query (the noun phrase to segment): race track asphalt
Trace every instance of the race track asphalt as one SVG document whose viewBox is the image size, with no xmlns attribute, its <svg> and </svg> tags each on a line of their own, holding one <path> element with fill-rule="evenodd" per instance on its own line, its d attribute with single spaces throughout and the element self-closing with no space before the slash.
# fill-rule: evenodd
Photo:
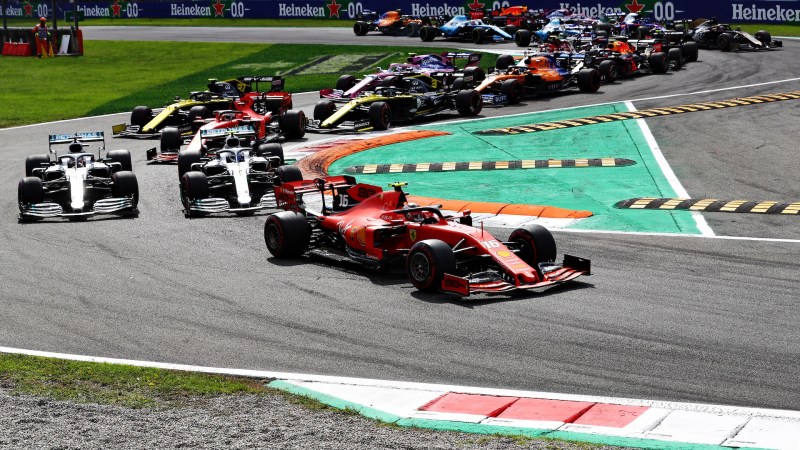
<svg viewBox="0 0 800 450">
<path fill-rule="evenodd" d="M 141 191 L 140 218 L 17 224 L 16 191 L 26 154 L 45 153 L 48 133 L 105 130 L 128 118 L 120 115 L 0 130 L 5 161 L 0 188 L 0 269 L 2 273 L 0 346 L 175 363 L 599 395 L 800 409 L 800 389 L 796 381 L 800 348 L 800 263 L 800 217 L 713 213 L 703 214 L 715 233 L 726 238 L 555 232 L 560 251 L 591 258 L 594 274 L 577 283 L 538 293 L 469 302 L 415 292 L 403 274 L 379 274 L 315 258 L 286 262 L 271 259 L 261 239 L 264 217 L 185 219 L 180 210 L 176 169 L 172 166 L 146 166 L 144 150 L 158 142 L 109 139 L 109 149 L 130 148 Z M 681 183 L 693 197 L 800 202 L 800 186 L 797 182 L 800 111 L 797 100 L 648 119 L 647 124 Z M 787 41 L 782 51 L 729 53 L 701 52 L 700 60 L 675 73 L 620 81 L 592 95 L 560 95 L 507 108 L 485 110 L 485 116 L 632 100 L 637 109 L 800 90 L 800 79 L 765 85 L 800 75 L 800 43 Z M 85 28 L 86 39 L 224 40 L 270 42 L 283 34 L 273 29 L 115 28 Z M 354 43 L 363 41 L 346 28 L 287 34 L 292 42 Z M 316 100 L 313 95 L 297 95 L 294 104 L 310 113 Z M 709 90 L 750 86 L 716 93 Z M 380 36 L 368 43 L 388 43 Z M 653 97 L 688 94 L 659 100 Z"/>
</svg>

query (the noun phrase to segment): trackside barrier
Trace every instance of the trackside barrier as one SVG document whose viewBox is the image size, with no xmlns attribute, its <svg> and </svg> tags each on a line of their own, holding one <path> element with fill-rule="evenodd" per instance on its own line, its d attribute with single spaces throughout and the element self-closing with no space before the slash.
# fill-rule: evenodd
<svg viewBox="0 0 800 450">
<path fill-rule="evenodd" d="M 31 48 L 29 43 L 19 43 L 7 42 L 3 44 L 2 56 L 31 56 Z"/>
</svg>

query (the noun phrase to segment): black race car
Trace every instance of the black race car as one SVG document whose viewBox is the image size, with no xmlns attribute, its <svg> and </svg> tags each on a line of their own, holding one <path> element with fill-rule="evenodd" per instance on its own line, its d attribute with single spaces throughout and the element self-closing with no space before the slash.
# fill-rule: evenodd
<svg viewBox="0 0 800 450">
<path fill-rule="evenodd" d="M 307 130 L 321 132 L 342 130 L 355 131 L 386 130 L 394 122 L 408 121 L 442 112 L 455 110 L 463 116 L 474 116 L 480 113 L 482 106 L 481 94 L 472 89 L 447 89 L 435 90 L 419 78 L 407 77 L 398 77 L 393 86 L 379 86 L 372 92 L 366 92 L 345 103 L 337 102 L 330 99 L 324 99 L 317 103 L 314 110 L 314 120 L 308 125 Z"/>
<path fill-rule="evenodd" d="M 762 30 L 752 35 L 737 28 L 735 29 L 727 24 L 720 24 L 714 19 L 696 19 L 686 26 L 688 28 L 687 32 L 693 41 L 703 48 L 720 49 L 721 51 L 744 50 L 755 50 L 782 47 L 782 41 L 778 40 L 773 40 L 769 32 Z"/>
</svg>

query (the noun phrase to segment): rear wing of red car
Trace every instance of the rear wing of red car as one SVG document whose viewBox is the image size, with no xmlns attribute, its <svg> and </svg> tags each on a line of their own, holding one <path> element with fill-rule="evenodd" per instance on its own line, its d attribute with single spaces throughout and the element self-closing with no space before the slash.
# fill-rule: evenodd
<svg viewBox="0 0 800 450">
<path fill-rule="evenodd" d="M 276 184 L 274 190 L 278 208 L 300 212 L 304 211 L 303 195 L 312 192 L 322 195 L 323 214 L 328 210 L 325 200 L 325 195 L 333 197 L 332 205 L 333 209 L 347 208 L 383 191 L 380 187 L 363 183 L 357 183 L 354 177 L 345 175 L 346 176 L 332 176 L 310 180 L 303 180 Z"/>
<path fill-rule="evenodd" d="M 259 84 L 264 83 L 270 83 L 271 87 L 268 92 L 283 92 L 285 89 L 284 79 L 280 76 L 246 76 L 236 79 L 244 83 L 245 83 L 250 87 L 252 91 L 260 91 Z"/>
</svg>

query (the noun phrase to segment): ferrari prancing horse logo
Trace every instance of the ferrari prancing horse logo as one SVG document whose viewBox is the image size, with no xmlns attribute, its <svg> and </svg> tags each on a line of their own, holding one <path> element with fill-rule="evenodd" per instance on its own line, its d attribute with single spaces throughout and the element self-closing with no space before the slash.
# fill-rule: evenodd
<svg viewBox="0 0 800 450">
<path fill-rule="evenodd" d="M 416 241 L 416 230 L 412 230 L 414 229 L 410 230 L 409 231 L 409 236 L 411 241 L 414 242 Z"/>
</svg>

